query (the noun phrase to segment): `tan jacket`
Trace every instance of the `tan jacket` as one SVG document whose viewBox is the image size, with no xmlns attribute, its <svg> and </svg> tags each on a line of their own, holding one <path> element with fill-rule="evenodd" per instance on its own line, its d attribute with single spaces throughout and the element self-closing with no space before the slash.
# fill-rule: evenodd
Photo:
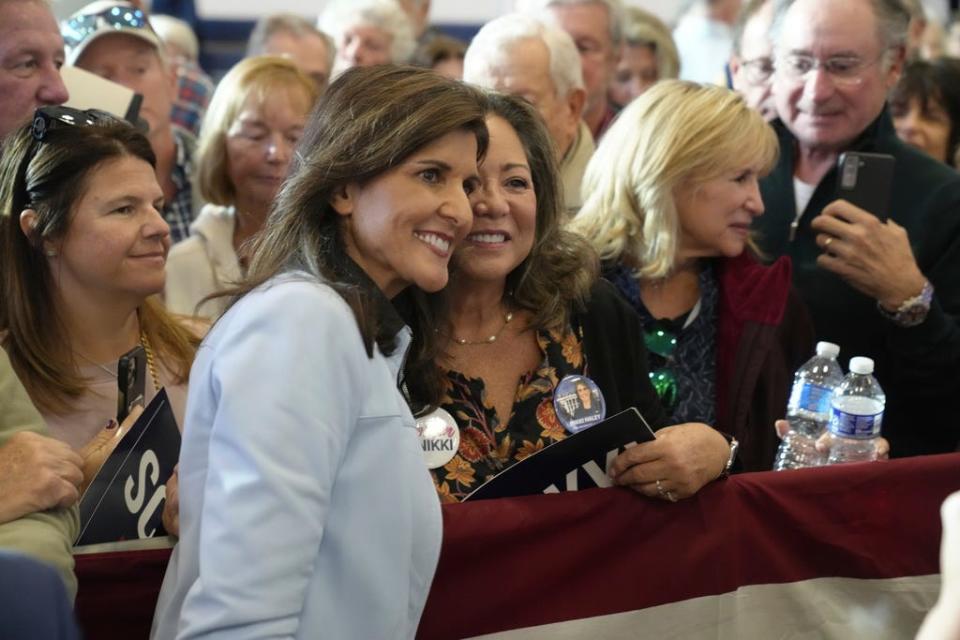
<svg viewBox="0 0 960 640">
<path fill-rule="evenodd" d="M 581 120 L 579 124 L 577 135 L 560 162 L 560 170 L 565 207 L 568 216 L 573 217 L 582 206 L 581 185 L 586 167 L 595 150 L 595 144 L 588 126 Z"/>
<path fill-rule="evenodd" d="M 54 509 L 34 513 L 0 525 L 0 548 L 13 550 L 33 557 L 52 565 L 59 570 L 65 582 L 71 599 L 75 596 L 77 587 L 72 550 L 72 544 L 79 531 L 79 521 L 78 510 L 75 506 L 68 509 Z M 26 391 L 15 374 L 5 351 L 0 348 L 0 448 L 16 432 L 27 430 L 48 436 L 47 429 L 43 420 L 32 404 Z"/>
</svg>

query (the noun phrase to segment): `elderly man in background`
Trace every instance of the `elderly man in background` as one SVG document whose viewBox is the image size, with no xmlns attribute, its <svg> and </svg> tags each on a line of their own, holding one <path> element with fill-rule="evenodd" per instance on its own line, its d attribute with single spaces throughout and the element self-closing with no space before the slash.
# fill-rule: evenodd
<svg viewBox="0 0 960 640">
<path fill-rule="evenodd" d="M 408 62 L 416 49 L 414 26 L 407 14 L 395 0 L 331 0 L 318 21 L 319 28 L 333 38 L 337 49 L 334 70 L 335 76 L 352 67 L 392 63 L 403 64 Z"/>
<path fill-rule="evenodd" d="M 875 375 L 887 394 L 882 427 L 894 457 L 956 450 L 960 425 L 954 403 L 960 394 L 960 177 L 949 168 L 898 140 L 884 101 L 902 71 L 909 15 L 899 0 L 778 0 L 774 14 L 775 71 L 773 91 L 780 119 L 774 123 L 782 150 L 775 171 L 760 183 L 767 213 L 754 222 L 762 250 L 771 258 L 786 253 L 794 259 L 794 281 L 811 312 L 819 339 L 838 343 L 848 356 L 869 356 L 876 361 Z M 893 155 L 896 164 L 890 184 L 866 185 L 871 190 L 890 188 L 890 219 L 886 221 L 836 196 L 839 155 L 850 150 Z"/>
<path fill-rule="evenodd" d="M 122 85 L 144 96 L 140 114 L 149 126 L 147 135 L 157 159 L 156 172 L 165 200 L 163 215 L 170 227 L 171 241 L 175 243 L 188 237 L 190 225 L 201 206 L 192 186 L 192 162 L 196 141 L 194 135 L 172 123 L 172 112 L 177 80 L 167 63 L 160 40 L 150 25 L 145 14 L 126 1 L 99 0 L 82 8 L 61 24 L 61 31 L 67 46 L 67 64 L 71 64 Z"/>
<path fill-rule="evenodd" d="M 9 549 L 35 557 L 59 569 L 72 597 L 77 587 L 73 570 L 72 543 L 79 530 L 78 514 L 74 506 L 79 497 L 78 486 L 83 477 L 79 455 L 63 443 L 46 435 L 46 426 L 14 372 L 4 350 L 0 347 L 0 549 Z M 58 72 L 64 58 L 63 41 L 48 5 L 42 0 L 0 0 L 0 110 L 0 140 L 30 120 L 37 107 L 62 103 L 68 99 L 68 92 Z"/>
<path fill-rule="evenodd" d="M 599 140 L 612 122 L 618 111 L 617 107 L 609 101 L 608 94 L 621 54 L 623 39 L 624 9 L 620 0 L 526 0 L 522 5 L 542 19 L 552 21 L 569 34 L 573 40 L 579 53 L 586 98 L 582 118 L 587 125 L 595 141 Z"/>
<path fill-rule="evenodd" d="M 766 120 L 771 121 L 778 116 L 772 92 L 773 58 L 772 45 L 769 34 L 773 17 L 773 0 L 749 0 L 741 12 L 734 29 L 733 50 L 730 57 L 729 64 L 733 89 L 742 95 L 749 106 L 759 112 Z"/>
<path fill-rule="evenodd" d="M 595 148 L 590 131 L 581 118 L 585 99 L 584 84 L 576 47 L 568 34 L 557 27 L 547 24 L 528 14 L 513 13 L 499 17 L 487 23 L 476 35 L 468 48 L 464 61 L 464 81 L 490 89 L 522 97 L 531 103 L 543 117 L 555 145 L 563 185 L 565 206 L 571 215 L 581 207 L 580 186 L 585 168 Z"/>
<path fill-rule="evenodd" d="M 246 56 L 275 55 L 289 58 L 305 73 L 314 79 L 321 91 L 324 91 L 330 80 L 336 49 L 332 38 L 315 27 L 312 23 L 298 15 L 286 13 L 278 13 L 262 17 L 256 24 L 249 38 Z"/>
<path fill-rule="evenodd" d="M 43 0 L 0 0 L 0 97 L 0 140 L 19 126 L 30 120 L 35 109 L 40 106 L 61 104 L 68 99 L 68 93 L 58 71 L 64 60 L 64 44 L 51 11 Z"/>
</svg>

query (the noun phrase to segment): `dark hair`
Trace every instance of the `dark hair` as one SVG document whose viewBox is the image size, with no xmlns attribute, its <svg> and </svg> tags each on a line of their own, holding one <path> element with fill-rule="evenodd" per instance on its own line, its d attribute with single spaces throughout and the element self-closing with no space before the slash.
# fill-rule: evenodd
<svg viewBox="0 0 960 640">
<path fill-rule="evenodd" d="M 533 314 L 532 327 L 539 329 L 557 329 L 569 322 L 570 312 L 582 307 L 598 274 L 598 263 L 594 250 L 584 238 L 561 228 L 563 213 L 561 189 L 555 151 L 549 134 L 539 113 L 525 100 L 505 94 L 491 93 L 488 97 L 488 116 L 497 116 L 507 121 L 516 132 L 527 156 L 537 199 L 535 238 L 530 254 L 507 276 L 506 291 L 512 291 L 513 303 Z"/>
<path fill-rule="evenodd" d="M 44 254 L 43 241 L 62 238 L 70 226 L 74 206 L 86 191 L 89 175 L 110 160 L 132 155 L 155 167 L 155 156 L 147 139 L 130 125 L 118 120 L 108 119 L 89 126 L 61 125 L 47 131 L 42 142 L 35 140 L 31 125 L 27 125 L 8 136 L 0 163 L 0 298 L 0 330 L 13 367 L 39 409 L 61 413 L 69 407 L 69 401 L 80 396 L 88 386 L 79 374 L 63 321 L 57 311 L 53 296 L 54 283 Z M 181 382 L 187 379 L 197 339 L 177 325 L 158 302 L 147 299 L 139 309 L 141 328 Z M 20 213 L 26 209 L 36 210 L 36 225 L 27 236 L 20 228 Z"/>
<path fill-rule="evenodd" d="M 438 63 L 453 59 L 463 60 L 467 49 L 467 44 L 459 39 L 444 35 L 438 35 L 431 38 L 417 49 L 413 57 L 414 64 L 426 68 L 434 68 Z"/>
<path fill-rule="evenodd" d="M 518 97 L 492 92 L 487 94 L 487 117 L 496 116 L 508 122 L 520 139 L 529 165 L 537 201 L 535 235 L 531 252 L 506 278 L 505 292 L 512 292 L 512 304 L 532 314 L 530 328 L 539 330 L 558 329 L 568 324 L 572 312 L 583 307 L 598 276 L 598 262 L 595 251 L 583 237 L 560 228 L 563 211 L 561 190 L 554 146 L 541 116 L 528 102 Z M 438 404 L 442 395 L 443 373 L 438 364 L 443 344 L 436 349 L 437 357 L 432 360 L 407 361 L 404 377 L 412 405 L 417 410 Z M 437 317 L 445 315 L 444 293 L 424 296 Z M 449 288 L 456 286 L 455 253 Z"/>
<path fill-rule="evenodd" d="M 368 354 L 372 357 L 374 341 L 386 355 L 395 350 L 394 335 L 379 335 L 383 320 L 376 301 L 383 297 L 356 282 L 353 265 L 346 252 L 340 219 L 329 201 L 337 189 L 352 183 L 362 184 L 396 166 L 425 145 L 453 131 L 464 130 L 475 134 L 479 160 L 487 149 L 487 132 L 483 117 L 484 94 L 469 86 L 419 68 L 386 65 L 349 69 L 332 84 L 316 106 L 293 159 L 288 178 L 278 194 L 262 234 L 254 240 L 251 250 L 252 259 L 246 278 L 235 288 L 224 292 L 235 300 L 283 271 L 301 269 L 326 282 L 345 300 L 354 314 Z M 427 307 L 417 307 L 415 320 L 411 322 L 419 346 L 408 353 L 407 359 L 414 362 L 432 352 L 434 341 L 434 322 Z"/>
<path fill-rule="evenodd" d="M 890 94 L 889 98 L 891 113 L 896 116 L 907 111 L 912 100 L 916 100 L 922 112 L 928 112 L 932 103 L 941 107 L 948 116 L 950 121 L 947 155 L 946 159 L 940 159 L 955 167 L 955 155 L 960 145 L 960 59 L 943 58 L 932 61 L 914 61 L 907 64 L 899 81 Z"/>
</svg>

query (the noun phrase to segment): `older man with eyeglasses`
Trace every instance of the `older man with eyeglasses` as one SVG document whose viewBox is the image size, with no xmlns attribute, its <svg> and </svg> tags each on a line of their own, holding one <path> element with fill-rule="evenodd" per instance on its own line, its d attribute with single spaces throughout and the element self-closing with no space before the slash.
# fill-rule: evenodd
<svg viewBox="0 0 960 640">
<path fill-rule="evenodd" d="M 776 0 L 771 34 L 774 48 L 773 92 L 780 120 L 773 122 L 782 146 L 778 165 L 761 186 L 767 213 L 755 222 L 758 240 L 768 258 L 788 253 L 794 260 L 794 281 L 810 309 L 819 339 L 837 342 L 848 356 L 870 356 L 876 361 L 876 375 L 888 396 L 882 428 L 894 456 L 953 451 L 957 446 L 960 422 L 953 404 L 960 390 L 960 176 L 898 140 L 885 104 L 887 92 L 896 83 L 903 65 L 909 15 L 899 0 Z M 890 189 L 888 221 L 837 197 L 838 157 L 848 151 L 888 154 L 896 160 L 890 184 L 868 184 L 870 190 Z"/>
<path fill-rule="evenodd" d="M 735 26 L 733 48 L 729 63 L 730 72 L 733 89 L 742 95 L 749 106 L 760 112 L 763 117 L 769 121 L 775 119 L 777 114 L 772 92 L 773 56 L 769 35 L 773 14 L 773 2 L 769 0 L 751 0 L 742 9 Z"/>
</svg>

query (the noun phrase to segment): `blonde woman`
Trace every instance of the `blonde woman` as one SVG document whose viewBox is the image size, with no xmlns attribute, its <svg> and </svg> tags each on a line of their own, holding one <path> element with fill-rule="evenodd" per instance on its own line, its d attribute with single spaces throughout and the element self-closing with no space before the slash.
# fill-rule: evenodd
<svg viewBox="0 0 960 640">
<path fill-rule="evenodd" d="M 751 224 L 764 210 L 757 182 L 774 165 L 778 147 L 773 131 L 739 96 L 723 88 L 666 80 L 653 87 L 624 110 L 588 165 L 584 181 L 585 205 L 571 226 L 593 244 L 601 256 L 604 277 L 612 281 L 642 316 L 650 358 L 651 378 L 673 422 L 705 422 L 735 437 L 740 443 L 739 457 L 745 470 L 771 469 L 777 443 L 773 420 L 783 416 L 792 373 L 812 351 L 812 330 L 805 310 L 791 287 L 791 264 L 785 257 L 766 267 L 758 263 L 751 249 Z"/>
<path fill-rule="evenodd" d="M 207 204 L 191 227 L 191 236 L 171 249 L 168 262 L 165 298 L 168 309 L 177 313 L 211 318 L 221 314 L 226 303 L 224 298 L 206 301 L 207 297 L 240 280 L 248 257 L 242 251 L 243 244 L 261 229 L 291 162 L 293 150 L 301 135 L 310 111 L 318 96 L 316 84 L 291 61 L 281 57 L 261 56 L 242 60 L 227 73 L 214 93 L 200 137 L 197 156 L 199 188 Z"/>
<path fill-rule="evenodd" d="M 626 20 L 624 27 L 624 42 L 621 52 L 621 56 L 610 84 L 609 99 L 623 108 L 659 80 L 678 78 L 680 67 L 679 56 L 669 28 L 656 15 L 635 7 L 628 7 L 624 9 Z"/>
</svg>

